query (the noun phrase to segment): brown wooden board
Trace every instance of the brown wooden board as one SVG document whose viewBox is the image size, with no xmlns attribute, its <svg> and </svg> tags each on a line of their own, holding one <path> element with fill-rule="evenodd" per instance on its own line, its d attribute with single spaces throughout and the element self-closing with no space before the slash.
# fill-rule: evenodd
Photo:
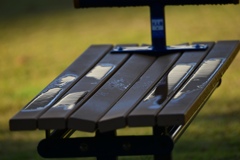
<svg viewBox="0 0 240 160">
<path fill-rule="evenodd" d="M 158 57 L 157 59 L 149 68 L 140 78 L 126 93 L 98 122 L 98 128 L 100 132 L 104 132 L 114 130 L 121 128 L 126 127 L 126 117 L 128 114 L 143 98 L 156 84 L 159 80 L 175 62 L 179 57 L 181 53 L 173 53 L 175 54 L 170 54 Z"/>
<path fill-rule="evenodd" d="M 33 130 L 37 128 L 37 119 L 47 110 L 73 85 L 85 74 L 112 48 L 112 45 L 92 45 L 80 56 L 65 70 L 55 79 L 44 89 L 28 104 L 19 112 L 13 117 L 9 120 L 10 130 Z"/>
<path fill-rule="evenodd" d="M 171 69 L 171 70 L 164 75 L 156 86 L 139 104 L 127 117 L 127 122 L 129 126 L 155 126 L 156 124 L 156 116 L 161 110 L 164 106 L 171 98 L 174 94 L 181 86 L 185 81 L 193 72 L 211 49 L 213 45 L 213 43 L 205 43 L 209 45 L 208 49 L 205 51 L 200 51 L 184 52 L 182 55 Z"/>
<path fill-rule="evenodd" d="M 91 132 L 95 131 L 97 122 L 123 95 L 140 77 L 149 67 L 154 61 L 157 57 L 134 54 L 128 60 L 102 87 L 84 104 L 75 112 L 69 117 L 68 122 L 68 128 L 78 130 L 86 131 Z"/>
<path fill-rule="evenodd" d="M 111 45 L 94 45 L 90 47 L 42 91 L 28 104 L 10 120 L 10 130 L 31 130 L 39 128 L 48 130 L 51 129 L 73 129 L 92 132 L 98 129 L 102 132 L 109 131 L 125 127 L 126 125 L 133 126 L 153 126 L 157 125 L 162 126 L 183 125 L 189 121 L 203 105 L 217 86 L 222 76 L 236 55 L 240 47 L 240 41 L 219 41 L 212 49 L 213 43 L 205 43 L 210 46 L 207 51 L 183 52 L 180 57 L 177 53 L 158 57 L 134 54 L 133 55 L 123 54 L 110 54 Z"/>
<path fill-rule="evenodd" d="M 159 126 L 180 125 L 184 125 L 192 116 L 195 112 L 199 110 L 199 109 L 205 101 L 214 90 L 218 84 L 222 76 L 238 52 L 240 45 L 239 41 L 222 41 L 217 43 L 207 56 L 203 61 L 195 73 L 191 77 L 188 81 L 175 95 L 158 115 L 157 118 L 157 123 Z"/>
<path fill-rule="evenodd" d="M 38 123 L 39 130 L 40 129 L 65 129 L 66 127 L 66 120 L 68 116 L 76 110 L 80 106 L 102 86 L 102 84 L 106 82 L 119 68 L 127 59 L 129 56 L 129 54 L 111 54 L 109 53 L 91 70 L 80 80 L 63 96 L 60 101 L 59 101 L 39 118 Z"/>
</svg>

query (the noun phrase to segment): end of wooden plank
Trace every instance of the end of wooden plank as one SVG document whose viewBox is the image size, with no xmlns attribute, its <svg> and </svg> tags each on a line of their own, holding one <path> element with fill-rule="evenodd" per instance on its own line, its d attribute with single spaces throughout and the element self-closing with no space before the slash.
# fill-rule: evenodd
<svg viewBox="0 0 240 160">
<path fill-rule="evenodd" d="M 37 128 L 37 119 L 31 118 L 26 118 L 18 117 L 16 114 L 14 117 L 9 120 L 9 127 L 10 131 L 19 131 L 36 130 Z"/>
<path fill-rule="evenodd" d="M 72 118 L 69 118 L 67 125 L 69 129 L 79 130 L 81 131 L 90 132 L 94 132 L 96 129 L 96 123 L 89 120 L 79 119 L 74 117 L 70 117 Z"/>
<path fill-rule="evenodd" d="M 115 117 L 111 119 L 101 119 L 98 123 L 98 128 L 100 132 L 106 132 L 111 131 L 122 128 L 126 127 L 126 121 L 125 117 Z"/>
<path fill-rule="evenodd" d="M 49 109 L 61 96 L 63 94 L 82 77 L 86 73 L 108 53 L 112 49 L 112 45 L 92 45 L 84 52 L 64 71 L 55 79 L 44 89 L 40 93 L 37 97 L 33 99 L 30 103 L 14 116 L 10 121 L 10 130 L 32 130 L 37 129 L 37 119 Z"/>
<path fill-rule="evenodd" d="M 181 88 L 175 96 L 164 108 L 157 117 L 157 122 L 159 126 L 176 125 L 183 125 L 188 122 L 190 118 L 194 116 L 201 108 L 202 106 L 208 99 L 219 84 L 219 81 L 234 58 L 239 50 L 240 44 L 238 40 L 236 41 L 219 41 L 205 58 L 204 60 L 196 71 L 191 77 L 187 83 Z"/>
</svg>

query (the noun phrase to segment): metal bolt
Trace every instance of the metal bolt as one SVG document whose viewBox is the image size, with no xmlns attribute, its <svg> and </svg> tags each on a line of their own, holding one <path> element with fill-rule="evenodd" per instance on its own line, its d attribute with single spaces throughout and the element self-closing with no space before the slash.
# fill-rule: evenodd
<svg viewBox="0 0 240 160">
<path fill-rule="evenodd" d="M 129 142 L 125 142 L 125 144 L 124 142 L 122 146 L 123 150 L 128 151 L 132 150 L 131 149 L 131 144 Z"/>
<path fill-rule="evenodd" d="M 200 44 L 196 44 L 195 46 L 197 49 L 201 48 Z"/>
<path fill-rule="evenodd" d="M 80 145 L 80 149 L 83 153 L 84 152 L 88 151 L 89 147 L 88 149 L 88 144 L 84 143 L 81 143 Z"/>
<path fill-rule="evenodd" d="M 117 47 L 118 52 L 119 51 L 122 51 L 123 49 L 123 47 L 119 47 L 121 46 Z"/>
</svg>

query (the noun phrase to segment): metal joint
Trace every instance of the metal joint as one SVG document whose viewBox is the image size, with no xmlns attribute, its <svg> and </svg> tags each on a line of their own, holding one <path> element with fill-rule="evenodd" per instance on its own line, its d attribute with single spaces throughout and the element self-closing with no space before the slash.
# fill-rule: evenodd
<svg viewBox="0 0 240 160">
<path fill-rule="evenodd" d="M 166 35 L 165 14 L 165 10 L 164 12 L 165 5 L 163 4 L 159 1 L 160 2 L 156 2 L 153 4 L 149 5 L 150 9 L 150 17 L 151 31 L 151 35 L 152 45 L 150 46 L 130 47 L 115 47 L 112 51 L 111 53 L 135 53 L 153 55 L 160 55 L 168 53 L 178 52 L 189 51 L 194 51 L 205 50 L 209 47 L 207 45 L 203 44 L 183 45 L 167 46 L 166 43 Z"/>
</svg>

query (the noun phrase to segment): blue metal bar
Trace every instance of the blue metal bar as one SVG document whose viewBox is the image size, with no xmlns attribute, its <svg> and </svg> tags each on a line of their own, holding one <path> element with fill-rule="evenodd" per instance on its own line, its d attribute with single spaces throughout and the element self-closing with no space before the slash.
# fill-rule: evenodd
<svg viewBox="0 0 240 160">
<path fill-rule="evenodd" d="M 199 50 L 203 50 L 207 49 L 207 45 L 200 44 L 188 45 L 183 45 L 167 46 L 166 43 L 166 35 L 165 14 L 165 5 L 159 1 L 155 1 L 155 2 L 150 5 L 149 4 L 150 10 L 150 14 L 151 34 L 152 46 L 130 47 L 115 47 L 112 51 L 112 53 L 134 53 L 143 54 L 154 55 L 156 56 L 168 53 L 176 52 L 193 51 Z"/>
<path fill-rule="evenodd" d="M 166 40 L 165 23 L 164 6 L 159 3 L 156 3 L 150 6 L 150 15 L 151 27 L 152 45 L 152 49 L 155 50 L 159 50 L 163 51 L 166 50 Z"/>
</svg>

